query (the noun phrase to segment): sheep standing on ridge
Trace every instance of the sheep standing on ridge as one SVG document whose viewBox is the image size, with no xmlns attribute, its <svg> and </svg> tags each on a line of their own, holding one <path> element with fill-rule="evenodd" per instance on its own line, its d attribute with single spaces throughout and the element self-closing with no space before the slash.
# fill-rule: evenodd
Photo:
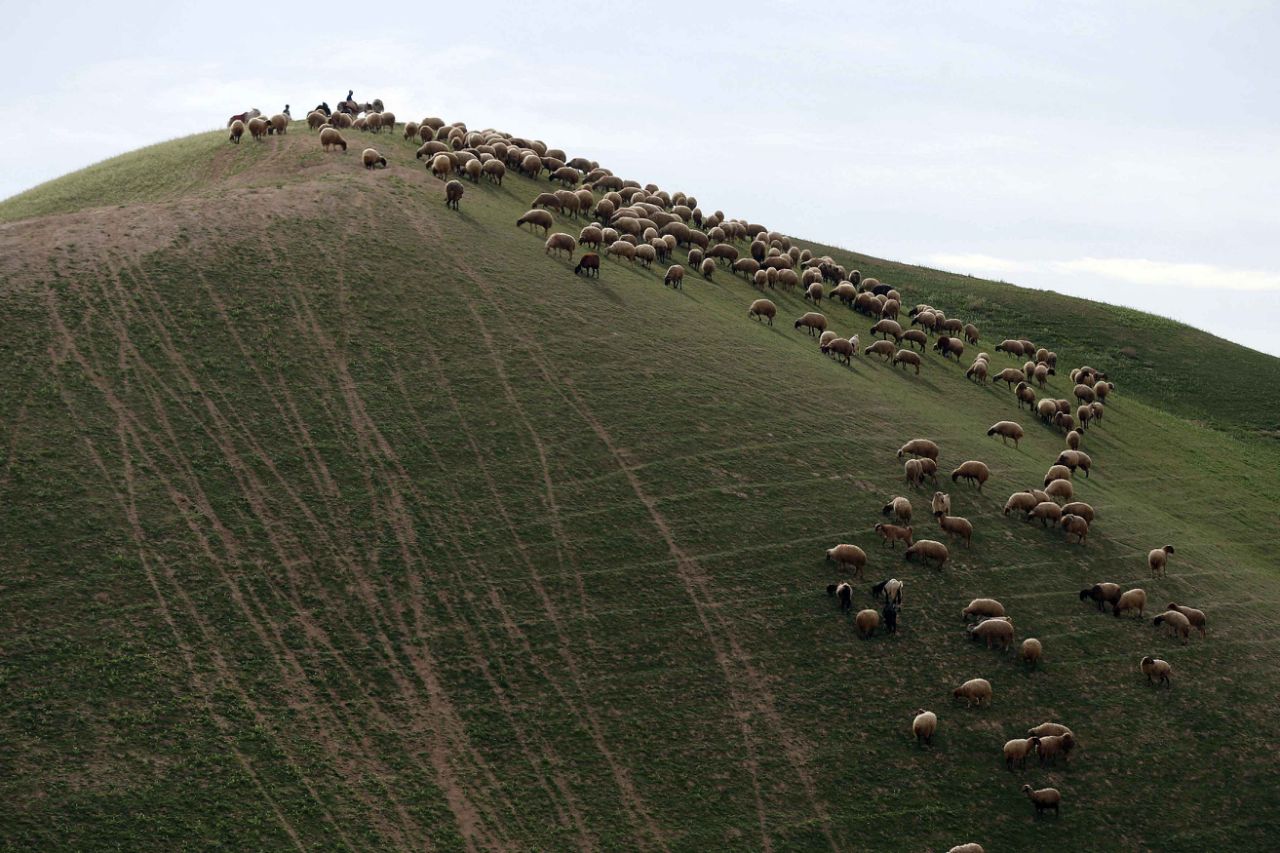
<svg viewBox="0 0 1280 853">
<path fill-rule="evenodd" d="M 365 148 L 362 153 L 362 163 L 366 169 L 374 169 L 375 167 L 386 168 L 387 162 L 386 158 L 379 154 L 377 150 L 373 148 Z"/>
</svg>

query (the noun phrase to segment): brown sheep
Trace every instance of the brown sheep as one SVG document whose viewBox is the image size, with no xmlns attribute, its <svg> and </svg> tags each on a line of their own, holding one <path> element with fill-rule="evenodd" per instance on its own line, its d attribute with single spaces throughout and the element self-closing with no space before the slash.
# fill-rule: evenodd
<svg viewBox="0 0 1280 853">
<path fill-rule="evenodd" d="M 366 169 L 372 169 L 376 167 L 386 168 L 387 162 L 386 158 L 379 154 L 378 150 L 371 148 L 365 148 L 362 153 L 362 163 Z"/>
<path fill-rule="evenodd" d="M 983 640 L 989 648 L 999 647 L 1001 651 L 1008 651 L 1014 640 L 1014 626 L 1010 620 L 998 618 L 984 620 L 966 629 L 967 633 L 972 640 Z"/>
<path fill-rule="evenodd" d="M 963 331 L 966 341 L 971 344 L 977 344 L 979 341 L 979 331 L 977 327 L 971 323 L 963 325 Z"/>
<path fill-rule="evenodd" d="M 1171 545 L 1166 545 L 1161 548 L 1150 551 L 1147 560 L 1151 576 L 1156 577 L 1167 576 L 1167 570 L 1168 556 L 1174 553 L 1174 547 Z"/>
<path fill-rule="evenodd" d="M 770 299 L 757 299 L 751 303 L 748 313 L 749 318 L 754 317 L 758 322 L 764 319 L 768 319 L 768 325 L 772 326 L 774 318 L 777 313 L 777 307 Z"/>
<path fill-rule="evenodd" d="M 981 678 L 975 678 L 967 681 L 953 690 L 953 698 L 957 699 L 962 698 L 966 700 L 966 704 L 970 706 L 975 705 L 981 706 L 985 700 L 987 706 L 991 703 L 993 692 L 990 682 Z"/>
<path fill-rule="evenodd" d="M 340 147 L 344 153 L 347 149 L 347 144 L 337 129 L 330 127 L 321 130 L 319 140 L 324 150 L 329 151 L 333 147 Z"/>
<path fill-rule="evenodd" d="M 880 616 L 879 612 L 873 609 L 865 609 L 858 612 L 855 617 L 855 625 L 860 638 L 865 639 L 872 636 L 880 624 Z"/>
<path fill-rule="evenodd" d="M 908 366 L 914 366 L 916 375 L 920 374 L 922 361 L 919 355 L 911 350 L 899 349 L 894 355 L 892 363 L 895 366 L 902 365 L 904 369 Z"/>
<path fill-rule="evenodd" d="M 1207 622 L 1205 613 L 1198 609 L 1174 603 L 1170 603 L 1166 609 L 1170 611 L 1176 611 L 1180 613 L 1189 620 L 1191 626 L 1196 628 L 1202 637 L 1206 636 L 1206 626 Z"/>
<path fill-rule="evenodd" d="M 922 709 L 918 709 L 913 720 L 912 730 L 918 744 L 922 742 L 930 746 L 937 727 L 937 716 L 932 712 Z"/>
<path fill-rule="evenodd" d="M 531 225 L 531 230 L 540 227 L 544 230 L 544 234 L 548 233 L 550 227 L 555 223 L 552 215 L 549 211 L 536 209 L 531 209 L 521 216 L 516 223 L 517 227 L 526 223 Z"/>
<path fill-rule="evenodd" d="M 558 255 L 562 252 L 567 252 L 571 260 L 577 246 L 576 241 L 570 234 L 560 232 L 549 235 L 545 243 L 545 253 L 548 254 L 553 251 Z"/>
<path fill-rule="evenodd" d="M 428 165 L 430 172 L 438 179 L 442 181 L 447 180 L 454 170 L 454 161 L 447 153 L 441 153 L 434 156 Z"/>
<path fill-rule="evenodd" d="M 458 210 L 460 200 L 464 193 L 464 188 L 461 182 L 456 180 L 450 180 L 445 184 L 446 204 L 447 208 Z"/>
<path fill-rule="evenodd" d="M 895 355 L 896 349 L 892 342 L 884 340 L 874 342 L 864 349 L 864 355 L 869 355 L 873 354 L 881 355 L 887 362 Z"/>
<path fill-rule="evenodd" d="M 868 558 L 864 552 L 859 546 L 848 544 L 840 544 L 826 550 L 826 561 L 835 563 L 842 568 L 852 568 L 854 577 L 861 577 Z"/>
<path fill-rule="evenodd" d="M 261 117 L 256 117 L 249 120 L 248 124 L 248 128 L 252 136 L 256 140 L 261 141 L 265 140 L 271 125 L 268 119 Z"/>
<path fill-rule="evenodd" d="M 1059 505 L 1051 501 L 1044 501 L 1039 503 L 1026 514 L 1025 520 L 1029 522 L 1034 519 L 1040 519 L 1043 526 L 1047 527 L 1049 522 L 1053 522 L 1056 526 L 1062 515 L 1062 511 Z"/>
<path fill-rule="evenodd" d="M 1163 684 L 1171 688 L 1171 665 L 1166 661 L 1147 656 L 1140 661 L 1141 671 L 1147 676 L 1149 683 Z"/>
<path fill-rule="evenodd" d="M 897 452 L 897 458 L 901 459 L 907 455 L 926 458 L 936 461 L 940 451 L 939 447 L 934 441 L 927 439 L 918 438 L 907 441 Z"/>
<path fill-rule="evenodd" d="M 1014 390 L 1015 395 L 1018 401 L 1018 405 L 1020 409 L 1025 405 L 1029 409 L 1036 404 L 1036 395 L 1034 390 L 1025 382 L 1019 382 Z"/>
<path fill-rule="evenodd" d="M 913 530 L 911 526 L 900 526 L 892 524 L 877 523 L 874 527 L 874 531 L 882 537 L 883 543 L 889 544 L 891 548 L 896 550 L 896 541 L 902 541 L 909 547 L 913 542 Z"/>
<path fill-rule="evenodd" d="M 1174 635 L 1182 638 L 1183 645 L 1188 644 L 1191 627 L 1190 620 L 1183 614 L 1176 610 L 1167 610 L 1153 619 L 1153 628 L 1158 629 L 1163 625 L 1167 626 Z"/>
<path fill-rule="evenodd" d="M 807 328 L 810 336 L 818 334 L 827 329 L 827 320 L 825 316 L 816 312 L 808 312 L 795 321 L 794 328 L 797 329 L 803 327 Z"/>
<path fill-rule="evenodd" d="M 1036 668 L 1043 652 L 1043 647 L 1040 641 L 1035 638 L 1025 638 L 1021 645 L 1019 652 L 1020 659 L 1028 664 L 1032 669 Z"/>
<path fill-rule="evenodd" d="M 1125 592 L 1113 603 L 1113 615 L 1118 618 L 1123 613 L 1136 609 L 1139 619 L 1144 615 L 1146 600 L 1146 592 L 1138 587 Z"/>
<path fill-rule="evenodd" d="M 836 356 L 838 363 L 843 363 L 850 366 L 852 358 L 857 352 L 856 336 L 850 339 L 837 338 L 828 343 L 828 351 Z"/>
<path fill-rule="evenodd" d="M 1063 513 L 1076 515 L 1084 519 L 1092 525 L 1096 514 L 1094 509 L 1090 504 L 1083 502 L 1072 502 L 1063 506 Z"/>
<path fill-rule="evenodd" d="M 1082 589 L 1079 594 L 1080 601 L 1088 599 L 1095 601 L 1100 612 L 1104 610 L 1106 604 L 1115 604 L 1119 599 L 1122 593 L 1119 585 L 1107 582 L 1096 583 L 1090 588 Z"/>
<path fill-rule="evenodd" d="M 1046 473 L 1042 484 L 1047 487 L 1051 483 L 1056 480 L 1071 480 L 1071 470 L 1065 466 L 1061 465 L 1053 465 Z"/>
<path fill-rule="evenodd" d="M 1007 501 L 1004 507 L 1004 515 L 1008 515 L 1012 511 L 1030 512 L 1040 501 L 1032 492 L 1028 491 L 1014 492 Z"/>
<path fill-rule="evenodd" d="M 902 327 L 895 321 L 887 319 L 882 319 L 873 325 L 870 330 L 872 334 L 880 335 L 886 340 L 890 335 L 896 340 L 901 340 L 903 333 Z"/>
<path fill-rule="evenodd" d="M 976 483 L 978 489 L 981 493 L 984 484 L 989 479 L 990 473 L 988 466 L 980 461 L 970 460 L 963 463 L 951 472 L 951 478 L 954 483 L 962 478 L 972 483 Z"/>
<path fill-rule="evenodd" d="M 1006 613 L 1004 606 L 997 600 L 990 598 L 974 598 L 962 611 L 962 617 L 966 622 L 972 617 L 978 617 L 978 621 L 982 621 L 988 618 L 1004 617 Z"/>
<path fill-rule="evenodd" d="M 1007 769 L 1012 771 L 1016 763 L 1020 769 L 1025 769 L 1027 757 L 1036 749 L 1039 738 L 1032 737 L 1024 739 L 1014 739 L 1007 741 L 1002 750 Z"/>
<path fill-rule="evenodd" d="M 1024 434 L 1022 427 L 1015 422 L 1009 421 L 1000 421 L 993 425 L 987 432 L 987 436 L 999 435 L 1002 439 L 1002 443 L 1006 444 L 1009 439 L 1014 440 L 1016 450 L 1020 441 Z"/>
<path fill-rule="evenodd" d="M 1045 788 L 1037 790 L 1033 790 L 1030 785 L 1024 785 L 1021 790 L 1028 796 L 1034 807 L 1037 818 L 1045 811 L 1051 809 L 1057 817 L 1060 813 L 1061 793 L 1055 788 Z"/>
<path fill-rule="evenodd" d="M 598 278 L 600 271 L 600 259 L 598 254 L 593 252 L 583 253 L 580 259 L 574 270 L 574 274 L 584 274 L 588 277 L 594 276 Z"/>
<path fill-rule="evenodd" d="M 957 338 L 948 337 L 944 335 L 939 337 L 933 346 L 934 350 L 942 353 L 944 359 L 949 355 L 955 356 L 957 363 L 960 357 L 964 352 L 964 344 Z"/>
<path fill-rule="evenodd" d="M 1089 529 L 1089 524 L 1087 520 L 1080 516 L 1064 512 L 1060 519 L 1060 525 L 1065 534 L 1068 541 L 1069 542 L 1071 536 L 1076 536 L 1079 544 L 1083 545 L 1087 537 Z"/>
<path fill-rule="evenodd" d="M 1066 502 L 1072 499 L 1074 492 L 1071 482 L 1067 480 L 1058 479 L 1052 481 L 1045 487 L 1045 491 L 1052 499 Z"/>
<path fill-rule="evenodd" d="M 1081 444 L 1081 433 L 1075 430 L 1071 430 L 1065 437 L 1065 442 L 1069 450 L 1078 450 Z"/>
<path fill-rule="evenodd" d="M 235 144 L 239 144 L 246 128 L 245 124 L 242 120 L 236 119 L 231 122 L 229 132 L 229 141 Z"/>
<path fill-rule="evenodd" d="M 973 531 L 972 525 L 967 519 L 957 516 L 949 516 L 938 512 L 935 516 L 940 528 L 946 532 L 949 538 L 960 537 L 967 547 L 971 546 L 972 535 Z"/>
<path fill-rule="evenodd" d="M 897 496 L 883 506 L 882 513 L 885 517 L 895 517 L 899 520 L 909 524 L 913 513 L 912 506 L 909 500 L 905 497 Z"/>
<path fill-rule="evenodd" d="M 909 561 L 914 557 L 918 557 L 923 565 L 932 560 L 937 563 L 937 568 L 941 569 L 949 559 L 949 553 L 945 545 L 934 540 L 917 540 L 904 551 L 904 559 Z"/>
<path fill-rule="evenodd" d="M 1015 384 L 1025 382 L 1026 378 L 1021 369 L 1017 368 L 1005 368 L 1000 373 L 995 376 L 995 381 L 1005 381 L 1011 390 Z"/>
<path fill-rule="evenodd" d="M 1082 451 L 1074 450 L 1065 450 L 1060 453 L 1055 464 L 1064 466 L 1068 468 L 1072 471 L 1082 470 L 1088 480 L 1092 465 L 1092 460 L 1090 456 Z"/>
</svg>

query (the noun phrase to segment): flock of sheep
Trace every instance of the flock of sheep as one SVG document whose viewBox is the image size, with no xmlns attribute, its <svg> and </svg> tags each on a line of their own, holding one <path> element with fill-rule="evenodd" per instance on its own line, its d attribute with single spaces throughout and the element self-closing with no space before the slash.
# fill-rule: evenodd
<svg viewBox="0 0 1280 853">
<path fill-rule="evenodd" d="M 981 339 L 978 328 L 923 303 L 902 314 L 903 296 L 897 289 L 795 245 L 786 236 L 756 224 L 702 211 L 695 197 L 621 179 L 596 163 L 531 140 L 493 130 L 469 131 L 465 125 L 430 117 L 403 125 L 403 139 L 419 142 L 415 155 L 445 186 L 446 205 L 456 209 L 464 191 L 460 179 L 501 183 L 508 169 L 561 186 L 538 194 L 515 225 L 543 231 L 545 253 L 572 258 L 582 248 L 574 273 L 599 277 L 602 249 L 607 257 L 647 267 L 673 260 L 678 249 L 686 249 L 688 267 L 707 280 L 723 269 L 761 290 L 799 290 L 815 309 L 794 320 L 794 328 L 817 338 L 818 352 L 849 366 L 857 355 L 874 356 L 920 374 L 927 348 L 956 361 Z M 1069 372 L 1075 401 L 1037 397 L 1057 370 L 1058 355 L 1027 340 L 1006 339 L 993 350 L 1024 362 L 993 372 L 990 354 L 980 351 L 964 373 L 972 382 L 1005 382 L 1019 405 L 1064 434 L 1065 449 L 1057 456 L 1039 486 L 1013 492 L 1004 505 L 1004 516 L 1019 512 L 1025 521 L 1059 526 L 1068 542 L 1084 545 L 1097 514 L 1088 503 L 1074 500 L 1073 476 L 1089 477 L 1094 460 L 1080 449 L 1089 426 L 1102 424 L 1107 398 L 1116 388 L 1105 374 L 1086 365 Z M 886 503 L 874 531 L 891 550 L 904 543 L 904 559 L 943 569 L 951 556 L 946 543 L 914 537 L 912 500 L 897 495 Z M 1042 766 L 1068 760 L 1078 739 L 1063 723 L 1045 722 L 1003 745 L 1005 767 L 1022 769 L 1033 752 Z M 347 149 L 341 128 L 369 133 L 394 132 L 397 120 L 378 103 L 365 115 L 310 113 L 306 121 L 326 151 Z M 961 611 L 969 638 L 1005 652 L 1015 643 L 1015 623 L 998 599 L 977 597 Z M 904 582 L 891 576 L 870 588 L 875 607 L 857 610 L 852 625 L 861 638 L 897 633 L 903 605 Z M 939 445 L 918 437 L 898 449 L 906 484 L 915 490 L 938 482 Z M 1078 595 L 1115 615 L 1145 613 L 1147 593 L 1100 581 Z M 951 495 L 936 490 L 929 502 L 932 519 L 949 541 L 972 545 L 974 524 L 952 513 Z M 869 318 L 872 341 L 864 348 L 857 333 L 845 339 L 828 329 L 828 318 L 819 310 L 824 299 Z M 1206 616 L 1199 609 L 1172 603 L 1153 620 L 1187 644 L 1193 630 L 1205 636 Z M 246 128 L 256 140 L 288 130 L 288 116 L 232 118 L 231 141 L 238 143 Z M 826 559 L 855 579 L 862 578 L 869 556 L 857 545 L 843 543 L 826 550 Z M 971 678 L 952 690 L 953 698 L 978 707 L 990 704 L 995 693 L 989 679 Z M 968 459 L 949 472 L 953 484 L 964 479 L 980 492 L 992 475 L 986 463 Z M 917 743 L 930 747 L 940 722 L 937 713 L 921 708 L 910 725 Z M 1058 789 L 1022 786 L 1037 813 L 1059 810 L 1062 798 Z M 1148 655 L 1139 664 L 1149 683 L 1171 687 L 1171 665 Z M 1017 447 L 1026 432 L 1017 421 L 1001 420 L 985 433 Z M 750 303 L 747 317 L 772 326 L 779 307 L 763 295 Z M 826 586 L 843 613 L 854 610 L 854 585 L 846 579 Z M 1026 636 L 1018 646 L 1017 659 L 1034 669 L 1045 651 L 1039 639 Z M 1146 559 L 1151 577 L 1164 577 L 1173 545 L 1151 550 Z M 672 263 L 665 269 L 663 284 L 682 289 L 686 266 Z M 557 230 L 554 212 L 564 218 L 587 218 L 577 235 Z M 371 146 L 361 153 L 365 168 L 386 167 L 387 159 Z M 983 853 L 979 843 L 955 846 L 950 853 Z"/>
</svg>

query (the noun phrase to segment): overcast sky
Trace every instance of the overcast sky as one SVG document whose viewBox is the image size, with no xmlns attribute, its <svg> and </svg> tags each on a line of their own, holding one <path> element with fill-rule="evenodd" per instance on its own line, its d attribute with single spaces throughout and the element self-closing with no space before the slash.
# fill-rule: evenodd
<svg viewBox="0 0 1280 853">
<path fill-rule="evenodd" d="M 291 103 L 295 117 L 354 88 L 359 99 L 379 97 L 402 119 L 432 115 L 540 138 L 631 177 L 697 195 L 703 207 L 869 254 L 1125 304 L 1173 317 L 1258 349 L 1280 355 L 1280 4 L 1239 0 L 1138 2 L 808 3 L 804 2 L 515 4 L 499 3 L 140 3 L 5 3 L 3 67 L 14 120 L 39 122 L 40 133 L 0 147 L 0 198 L 127 149 L 223 125 L 227 115 L 255 106 L 270 114 Z"/>
</svg>

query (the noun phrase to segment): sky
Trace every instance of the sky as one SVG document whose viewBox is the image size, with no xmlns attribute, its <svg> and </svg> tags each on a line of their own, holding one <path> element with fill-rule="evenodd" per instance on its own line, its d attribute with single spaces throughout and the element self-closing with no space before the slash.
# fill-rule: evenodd
<svg viewBox="0 0 1280 853">
<path fill-rule="evenodd" d="M 701 205 L 796 236 L 875 255 L 1139 308 L 1179 320 L 1262 351 L 1280 355 L 1280 5 L 1249 0 L 1061 2 L 729 3 L 403 3 L 387 0 L 374 6 L 323 3 L 3 3 L 6 28 L 0 62 L 14 115 L 41 120 L 40 147 L 0 145 L 0 198 L 143 144 L 224 126 L 227 116 L 255 106 L 270 114 L 290 103 L 295 117 L 354 88 L 358 100 L 379 97 L 401 120 L 432 115 L 537 138 L 610 167 L 617 174 L 696 195 Z"/>
</svg>

